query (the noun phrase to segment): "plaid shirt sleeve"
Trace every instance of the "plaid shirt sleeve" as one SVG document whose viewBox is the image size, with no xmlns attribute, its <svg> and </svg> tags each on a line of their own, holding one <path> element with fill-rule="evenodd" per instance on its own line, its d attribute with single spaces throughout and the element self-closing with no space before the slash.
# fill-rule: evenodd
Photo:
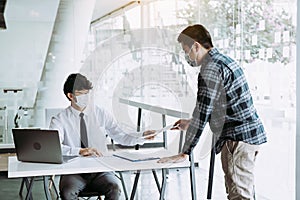
<svg viewBox="0 0 300 200">
<path fill-rule="evenodd" d="M 253 102 L 246 79 L 242 70 L 234 60 L 224 55 L 219 53 L 217 49 L 213 48 L 204 59 L 198 78 L 198 89 L 196 107 L 195 107 L 189 127 L 186 133 L 185 145 L 181 151 L 189 155 L 198 142 L 200 137 L 207 122 L 210 122 L 210 127 L 216 139 L 215 143 L 216 153 L 220 152 L 225 140 L 230 139 L 236 141 L 242 141 L 250 144 L 254 144 L 258 145 L 266 142 L 266 134 L 263 126 L 254 107 Z"/>
<path fill-rule="evenodd" d="M 205 69 L 200 72 L 198 76 L 198 90 L 197 97 L 196 106 L 193 112 L 192 118 L 188 129 L 186 133 L 185 143 L 182 152 L 189 155 L 198 142 L 204 128 L 206 124 L 210 119 L 212 113 L 217 100 L 219 99 L 221 95 L 222 81 L 221 75 L 217 67 L 209 66 L 210 65 L 214 65 L 217 63 L 211 62 L 205 68 Z"/>
</svg>

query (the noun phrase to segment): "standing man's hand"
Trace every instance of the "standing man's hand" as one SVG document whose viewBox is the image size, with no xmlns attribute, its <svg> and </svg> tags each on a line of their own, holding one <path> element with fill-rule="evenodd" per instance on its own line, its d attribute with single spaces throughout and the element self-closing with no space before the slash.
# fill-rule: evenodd
<svg viewBox="0 0 300 200">
<path fill-rule="evenodd" d="M 162 158 L 157 161 L 159 163 L 176 163 L 185 161 L 188 155 L 183 153 L 180 153 L 180 154 L 168 157 L 166 157 Z"/>
<path fill-rule="evenodd" d="M 79 152 L 80 155 L 83 156 L 91 156 L 100 157 L 104 155 L 100 152 L 98 152 L 96 148 L 81 148 Z"/>
<path fill-rule="evenodd" d="M 190 119 L 181 119 L 177 121 L 171 129 L 172 130 L 182 130 L 184 131 L 188 129 L 190 121 Z"/>
</svg>

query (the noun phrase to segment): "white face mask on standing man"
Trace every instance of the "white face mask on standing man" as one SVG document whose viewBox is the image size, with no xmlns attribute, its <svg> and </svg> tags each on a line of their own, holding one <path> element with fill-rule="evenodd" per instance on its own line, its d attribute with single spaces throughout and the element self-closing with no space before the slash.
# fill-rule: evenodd
<svg viewBox="0 0 300 200">
<path fill-rule="evenodd" d="M 190 57 L 190 54 L 194 45 L 195 44 L 193 44 L 190 49 L 188 53 L 185 53 L 185 59 L 189 65 L 193 67 L 197 67 L 196 57 L 193 61 Z"/>
<path fill-rule="evenodd" d="M 189 65 L 193 67 L 197 67 L 201 65 L 201 62 L 203 58 L 204 58 L 207 53 L 211 48 L 207 49 L 203 47 L 200 43 L 196 42 L 189 48 L 188 53 L 185 53 L 185 58 Z M 182 47 L 185 52 L 187 52 L 187 50 L 188 46 L 183 44 L 182 43 Z M 195 59 L 192 59 L 193 58 Z"/>
</svg>

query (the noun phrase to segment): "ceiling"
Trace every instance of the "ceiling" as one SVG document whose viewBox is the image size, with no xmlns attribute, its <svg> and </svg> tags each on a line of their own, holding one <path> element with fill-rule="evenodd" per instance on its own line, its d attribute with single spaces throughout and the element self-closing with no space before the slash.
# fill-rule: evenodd
<svg viewBox="0 0 300 200">
<path fill-rule="evenodd" d="M 9 0 L 7 2 L 4 14 L 7 28 L 6 30 L 0 30 L 0 54 L 1 58 L 0 89 L 0 106 L 15 104 L 17 98 L 23 99 L 24 105 L 29 106 L 33 105 L 35 93 L 43 70 L 43 66 L 50 40 L 56 16 L 59 0 L 44 1 L 32 0 L 21 1 L 15 0 Z M 11 89 L 19 89 L 17 93 L 10 92 Z M 7 93 L 2 92 L 6 89 Z"/>
<path fill-rule="evenodd" d="M 7 30 L 0 30 L 0 58 L 1 62 L 0 67 L 1 71 L 0 76 L 0 108 L 7 107 L 15 108 L 20 106 L 27 107 L 34 107 L 36 104 L 36 99 L 41 88 L 49 88 L 51 92 L 51 87 L 61 87 L 51 83 L 55 78 L 48 82 L 45 73 L 50 70 L 59 71 L 59 67 L 67 65 L 72 66 L 77 66 L 82 62 L 80 59 L 76 60 L 78 54 L 82 54 L 86 37 L 86 35 L 80 37 L 81 42 L 80 46 L 77 41 L 76 43 L 78 31 L 82 34 L 87 34 L 90 22 L 115 10 L 131 2 L 126 0 L 115 0 L 111 1 L 97 0 L 42 0 L 9 0 L 6 4 L 4 15 L 7 27 Z M 90 12 L 84 14 L 86 21 L 76 22 L 81 19 L 76 14 L 83 12 L 80 8 L 85 9 L 85 3 L 94 6 Z M 71 57 L 73 64 L 67 63 L 67 59 L 61 59 L 57 67 L 54 61 L 61 57 Z M 65 73 L 73 72 L 79 69 L 70 67 L 65 69 Z M 51 74 L 56 77 L 55 71 Z M 85 30 L 80 32 L 80 28 Z M 72 42 L 71 49 L 69 47 Z M 68 40 L 68 36 L 71 36 Z"/>
<path fill-rule="evenodd" d="M 96 0 L 96 2 L 93 15 L 92 20 L 93 21 L 99 18 L 100 17 L 104 16 L 109 13 L 129 3 L 134 1 L 124 0 Z"/>
</svg>

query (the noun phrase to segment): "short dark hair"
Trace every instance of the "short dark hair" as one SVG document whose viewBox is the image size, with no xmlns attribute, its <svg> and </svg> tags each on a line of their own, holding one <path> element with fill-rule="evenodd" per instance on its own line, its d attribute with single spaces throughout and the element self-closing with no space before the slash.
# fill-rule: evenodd
<svg viewBox="0 0 300 200">
<path fill-rule="evenodd" d="M 70 100 L 67 94 L 70 93 L 74 94 L 75 90 L 89 90 L 93 88 L 92 84 L 86 77 L 79 73 L 72 73 L 74 74 L 70 74 L 64 84 L 63 90 L 66 97 Z"/>
<path fill-rule="evenodd" d="M 213 47 L 211 36 L 207 29 L 202 25 L 198 24 L 190 26 L 189 26 L 182 31 L 179 35 L 177 39 L 179 43 L 182 43 L 189 46 L 190 48 L 194 43 L 195 41 L 201 44 L 204 48 L 208 49 Z"/>
</svg>

